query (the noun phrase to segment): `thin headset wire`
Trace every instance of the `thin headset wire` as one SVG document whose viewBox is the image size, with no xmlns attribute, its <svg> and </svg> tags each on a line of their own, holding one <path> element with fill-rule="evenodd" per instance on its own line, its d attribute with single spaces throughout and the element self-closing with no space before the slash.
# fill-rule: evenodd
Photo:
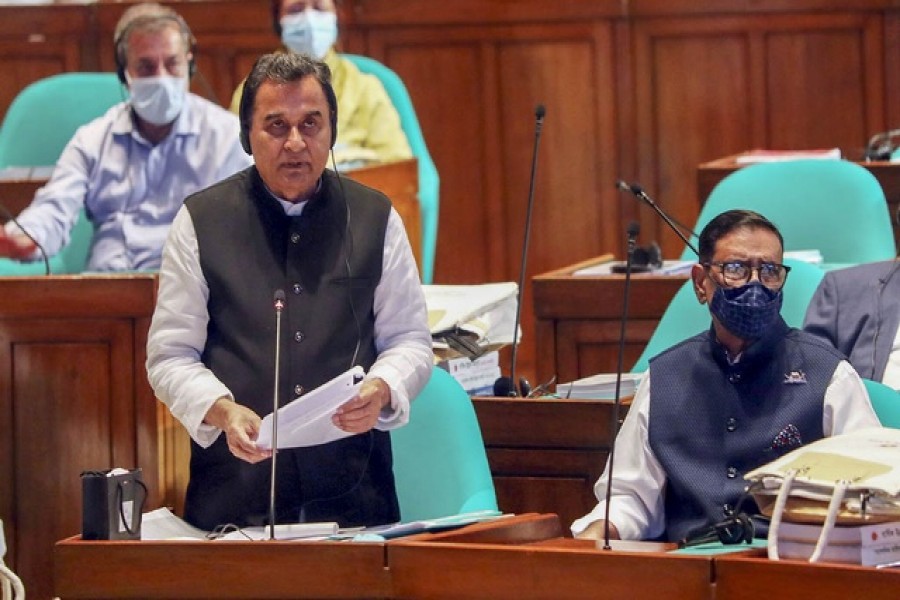
<svg viewBox="0 0 900 600">
<path fill-rule="evenodd" d="M 368 470 L 374 448 L 375 439 L 374 430 L 370 429 L 367 433 L 369 442 L 364 463 L 355 482 L 349 488 L 344 491 L 334 495 L 309 499 L 301 504 L 300 511 L 301 521 L 305 511 L 308 506 L 322 502 L 332 501 L 340 499 L 349 495 L 358 489 L 362 482 Z"/>
<path fill-rule="evenodd" d="M 350 229 L 351 219 L 351 210 L 343 186 L 342 178 L 337 168 L 333 147 L 330 152 L 331 156 L 332 166 L 336 176 L 346 212 L 346 218 L 343 236 L 344 237 L 345 253 L 344 260 L 348 278 L 347 287 L 349 304 L 356 328 L 357 332 L 357 339 L 355 348 L 350 363 L 350 368 L 355 367 L 361 344 L 361 338 L 362 334 L 360 320 L 353 301 L 352 278 L 352 272 L 350 264 L 350 256 L 352 252 L 352 237 Z"/>
<path fill-rule="evenodd" d="M 352 238 L 350 234 L 351 212 L 343 186 L 342 178 L 337 169 L 334 153 L 332 148 L 331 155 L 332 164 L 346 209 L 346 217 L 344 233 L 345 249 L 345 264 L 348 275 L 348 287 L 349 303 L 357 330 L 357 340 L 350 366 L 355 366 L 361 343 L 361 326 L 352 297 L 352 287 L 349 281 L 352 277 L 349 257 L 352 251 Z M 302 503 L 300 510 L 301 517 L 308 506 L 321 502 L 331 501 L 339 499 L 349 495 L 359 488 L 368 470 L 375 443 L 374 431 L 370 429 L 367 433 L 369 439 L 369 443 L 363 467 L 353 485 L 341 493 L 325 497 L 313 498 Z"/>
</svg>

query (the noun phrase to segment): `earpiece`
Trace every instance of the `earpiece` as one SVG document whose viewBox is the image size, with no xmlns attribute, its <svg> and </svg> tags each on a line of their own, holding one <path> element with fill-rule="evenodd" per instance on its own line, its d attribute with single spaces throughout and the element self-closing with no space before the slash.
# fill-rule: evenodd
<svg viewBox="0 0 900 600">
<path fill-rule="evenodd" d="M 185 20 L 179 15 L 173 11 L 166 9 L 165 11 L 152 14 L 140 14 L 126 23 L 119 22 L 114 35 L 114 55 L 117 76 L 122 84 L 127 84 L 126 74 L 127 64 L 127 41 L 131 32 L 137 28 L 164 21 L 174 22 L 178 27 L 183 39 L 187 41 L 188 51 L 191 56 L 188 66 L 189 77 L 193 77 L 196 70 L 195 56 L 196 52 L 196 40 Z"/>
</svg>

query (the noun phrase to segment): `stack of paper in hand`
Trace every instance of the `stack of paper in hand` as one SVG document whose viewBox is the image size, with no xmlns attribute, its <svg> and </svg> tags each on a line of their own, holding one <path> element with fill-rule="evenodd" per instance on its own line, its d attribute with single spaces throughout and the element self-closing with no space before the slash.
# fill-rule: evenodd
<svg viewBox="0 0 900 600">
<path fill-rule="evenodd" d="M 461 356 L 476 358 L 489 351 L 498 349 L 513 342 L 515 327 L 515 317 L 518 295 L 518 285 L 512 282 L 476 285 L 423 285 L 428 312 L 429 324 L 432 335 L 435 354 L 438 359 L 448 359 Z M 515 340 L 522 340 L 520 331 Z"/>
<path fill-rule="evenodd" d="M 557 384 L 557 395 L 562 398 L 585 399 L 614 399 L 615 395 L 617 375 L 613 373 L 603 373 L 583 378 L 572 382 Z M 620 398 L 633 396 L 641 380 L 643 373 L 623 373 L 620 386 Z"/>
<path fill-rule="evenodd" d="M 443 360 L 438 363 L 439 367 L 447 371 L 459 382 L 469 395 L 473 396 L 492 395 L 494 382 L 501 376 L 501 370 L 499 364 L 499 352 L 495 350 L 486 353 L 473 360 L 466 357 L 459 357 Z"/>
</svg>

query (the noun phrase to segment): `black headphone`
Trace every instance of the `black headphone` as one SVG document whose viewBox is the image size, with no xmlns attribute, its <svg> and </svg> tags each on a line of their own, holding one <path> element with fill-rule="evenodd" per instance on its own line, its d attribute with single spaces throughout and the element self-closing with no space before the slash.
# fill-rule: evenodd
<svg viewBox="0 0 900 600">
<path fill-rule="evenodd" d="M 121 27 L 114 36 L 114 54 L 117 76 L 121 83 L 127 85 L 126 75 L 127 61 L 127 40 L 132 31 L 140 27 L 164 21 L 174 22 L 178 27 L 182 38 L 187 41 L 188 51 L 191 57 L 188 66 L 189 77 L 193 77 L 196 70 L 195 58 L 197 42 L 185 20 L 179 15 L 173 11 L 167 10 L 156 14 L 140 14 Z"/>
<path fill-rule="evenodd" d="M 253 106 L 255 99 L 257 90 L 254 90 L 252 94 L 248 94 L 248 80 L 245 80 L 239 105 L 240 135 L 240 141 L 243 148 L 248 155 L 252 155 L 252 150 L 249 137 L 251 127 Z M 330 148 L 334 147 L 337 136 L 337 122 L 338 108 L 336 95 L 332 86 L 329 82 L 322 81 L 317 78 L 323 89 L 330 111 L 331 138 L 330 143 Z"/>
</svg>

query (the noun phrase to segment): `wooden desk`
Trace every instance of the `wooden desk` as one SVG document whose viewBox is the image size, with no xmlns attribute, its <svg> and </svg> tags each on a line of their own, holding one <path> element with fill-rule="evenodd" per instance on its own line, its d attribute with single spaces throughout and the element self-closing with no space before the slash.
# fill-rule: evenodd
<svg viewBox="0 0 900 600">
<path fill-rule="evenodd" d="M 500 521 L 482 531 L 469 529 L 396 541 L 388 544 L 388 562 L 395 597 L 402 598 L 513 600 L 542 599 L 626 598 L 633 600 L 665 598 L 707 600 L 713 598 L 713 559 L 708 556 L 685 556 L 656 552 L 605 551 L 596 548 L 594 542 L 568 539 L 556 515 L 521 515 L 513 518 L 504 529 Z"/>
<path fill-rule="evenodd" d="M 54 551 L 54 593 L 62 599 L 139 598 L 168 598 L 201 599 L 217 598 L 290 599 L 313 598 L 390 598 L 390 584 L 383 543 L 305 542 L 267 541 L 250 542 L 164 541 L 82 541 L 78 536 L 58 542 Z"/>
<path fill-rule="evenodd" d="M 715 559 L 716 600 L 758 600 L 762 598 L 814 598 L 818 600 L 844 600 L 850 598 L 864 598 L 868 600 L 896 600 L 900 594 L 900 572 L 896 569 L 878 569 L 853 565 L 829 564 L 811 564 L 801 561 L 769 561 L 762 551 L 757 551 L 756 557 L 740 556 L 721 556 Z"/>
<path fill-rule="evenodd" d="M 603 471 L 609 452 L 613 406 L 610 401 L 584 400 L 501 398 L 475 398 L 473 403 L 480 425 L 500 509 L 512 513 L 556 513 L 565 527 L 594 508 L 597 503 L 592 487 Z M 620 420 L 627 414 L 627 404 L 620 409 Z"/>
<path fill-rule="evenodd" d="M 900 249 L 900 223 L 898 223 L 897 212 L 900 207 L 900 163 L 881 161 L 867 162 L 863 161 L 857 163 L 871 172 L 883 188 L 894 228 L 894 235 Z M 735 160 L 738 155 L 733 155 L 700 164 L 697 169 L 697 175 L 698 195 L 701 207 L 703 205 L 714 187 L 726 176 L 743 165 L 736 164 Z"/>
<path fill-rule="evenodd" d="M 0 479 L 4 486 L 0 498 L 0 517 L 4 522 L 9 550 L 8 562 L 23 579 L 30 598 L 52 597 L 51 560 L 54 541 L 81 532 L 81 471 L 140 465 L 151 496 L 149 506 L 159 506 L 165 485 L 161 477 L 163 450 L 158 444 L 171 420 L 154 398 L 145 374 L 146 338 L 155 301 L 156 279 L 154 275 L 90 276 L 0 277 L 0 432 Z"/>
<path fill-rule="evenodd" d="M 616 371 L 621 323 L 625 275 L 575 276 L 574 271 L 601 262 L 609 257 L 599 257 L 584 262 L 536 276 L 532 280 L 536 329 L 537 358 L 536 362 L 537 380 L 546 381 L 555 374 L 560 383 L 598 373 Z M 665 275 L 637 274 L 632 276 L 628 312 L 629 317 L 625 340 L 624 367 L 627 372 L 639 357 L 671 299 L 687 279 L 687 275 Z"/>
</svg>

